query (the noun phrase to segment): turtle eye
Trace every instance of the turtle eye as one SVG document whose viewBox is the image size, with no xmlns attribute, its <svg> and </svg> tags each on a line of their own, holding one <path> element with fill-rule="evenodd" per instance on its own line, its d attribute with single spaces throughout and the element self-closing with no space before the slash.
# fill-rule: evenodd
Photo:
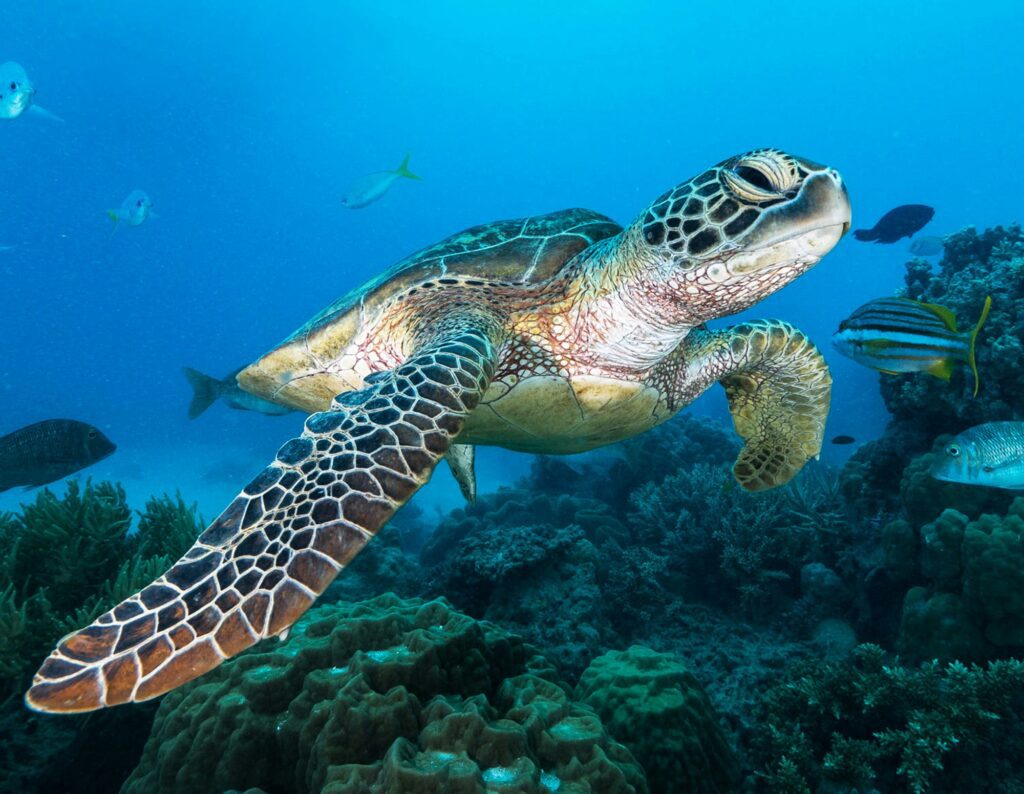
<svg viewBox="0 0 1024 794">
<path fill-rule="evenodd" d="M 992 473 L 995 469 L 993 466 L 989 465 L 985 465 L 982 470 L 986 473 Z"/>
<path fill-rule="evenodd" d="M 755 167 L 741 164 L 734 169 L 734 173 L 739 177 L 751 185 L 765 191 L 774 192 L 776 189 L 768 175 L 762 171 Z"/>
<path fill-rule="evenodd" d="M 959 457 L 961 452 L 959 446 L 955 444 L 952 444 L 946 447 L 945 452 L 948 456 L 955 458 Z"/>
<path fill-rule="evenodd" d="M 728 168 L 723 169 L 723 180 L 738 198 L 755 203 L 767 201 L 777 201 L 784 195 L 796 188 L 798 181 L 795 169 L 777 153 L 770 150 L 763 150 L 740 157 Z"/>
</svg>

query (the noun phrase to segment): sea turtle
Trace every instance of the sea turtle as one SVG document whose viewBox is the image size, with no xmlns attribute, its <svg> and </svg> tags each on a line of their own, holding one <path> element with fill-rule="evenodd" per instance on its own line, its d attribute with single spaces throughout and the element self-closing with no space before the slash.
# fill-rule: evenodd
<svg viewBox="0 0 1024 794">
<path fill-rule="evenodd" d="M 584 208 L 477 226 L 424 249 L 324 310 L 277 347 L 238 374 L 238 384 L 254 394 L 312 413 L 301 436 L 285 443 L 272 464 L 256 477 L 164 575 L 85 628 L 64 638 L 36 674 L 25 701 L 40 711 L 77 712 L 152 698 L 193 679 L 267 636 L 282 636 L 343 568 L 430 476 L 435 465 L 452 450 L 464 484 L 471 470 L 471 444 L 489 444 L 533 452 L 572 453 L 608 444 L 649 429 L 669 418 L 718 380 L 725 387 L 736 429 L 746 442 L 733 471 L 742 487 L 757 491 L 787 482 L 820 449 L 832 384 L 824 359 L 804 334 L 782 321 L 752 321 L 712 331 L 704 323 L 743 310 L 786 284 L 818 262 L 849 228 L 851 207 L 837 171 L 769 148 L 728 159 L 661 195 L 627 228 Z"/>
</svg>

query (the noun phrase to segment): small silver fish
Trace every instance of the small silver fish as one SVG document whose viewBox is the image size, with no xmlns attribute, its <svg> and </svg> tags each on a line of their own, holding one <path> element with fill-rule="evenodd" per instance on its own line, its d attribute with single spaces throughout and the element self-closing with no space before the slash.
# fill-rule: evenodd
<svg viewBox="0 0 1024 794">
<path fill-rule="evenodd" d="M 861 306 L 842 322 L 832 339 L 833 345 L 841 354 L 864 365 L 887 374 L 924 372 L 948 381 L 958 361 L 967 364 L 974 375 L 974 395 L 978 390 L 978 377 L 975 354 L 977 336 L 988 315 L 991 305 L 991 297 L 986 299 L 980 318 L 972 331 L 959 332 L 954 313 L 945 307 L 904 298 L 880 298 Z"/>
<path fill-rule="evenodd" d="M 28 111 L 38 116 L 44 117 L 54 121 L 63 122 L 60 117 L 34 104 L 34 97 L 37 89 L 29 79 L 25 70 L 21 65 L 15 62 L 7 62 L 0 65 L 0 119 L 16 119 Z"/>
<path fill-rule="evenodd" d="M 927 257 L 941 255 L 944 251 L 944 242 L 941 237 L 933 236 L 925 236 L 913 240 L 908 250 L 915 255 Z"/>
<path fill-rule="evenodd" d="M 137 227 L 147 220 L 152 214 L 152 202 L 148 195 L 142 190 L 133 190 L 118 209 L 107 209 L 107 215 L 115 225 L 115 229 L 120 222 L 125 222 L 130 226 Z"/>
<path fill-rule="evenodd" d="M 1001 421 L 979 425 L 962 432 L 946 447 L 932 466 L 930 472 L 933 478 L 944 481 L 1014 490 L 1024 489 L 1024 421 Z"/>
<path fill-rule="evenodd" d="M 398 168 L 392 171 L 386 171 L 371 173 L 356 180 L 349 188 L 342 200 L 342 205 L 349 209 L 363 208 L 381 198 L 392 186 L 397 179 L 401 177 L 416 180 L 422 179 L 407 168 L 411 156 L 407 154 Z"/>
</svg>

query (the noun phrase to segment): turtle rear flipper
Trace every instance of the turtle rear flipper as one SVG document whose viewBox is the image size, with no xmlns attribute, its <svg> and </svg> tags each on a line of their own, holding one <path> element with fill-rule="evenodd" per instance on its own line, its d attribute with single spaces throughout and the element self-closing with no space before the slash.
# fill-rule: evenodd
<svg viewBox="0 0 1024 794">
<path fill-rule="evenodd" d="M 475 503 L 477 489 L 475 471 L 475 446 L 466 444 L 453 444 L 449 449 L 445 457 L 448 463 L 453 477 L 456 481 L 465 500 L 470 504 Z"/>
<path fill-rule="evenodd" d="M 726 391 L 736 431 L 746 442 L 734 466 L 735 479 L 748 491 L 761 491 L 785 484 L 801 470 L 808 460 L 820 454 L 830 404 L 831 378 L 826 362 L 815 346 L 801 331 L 782 321 L 766 320 L 749 322 L 718 331 L 695 330 L 687 340 L 688 357 L 704 362 L 710 375 L 721 382 Z"/>
<path fill-rule="evenodd" d="M 481 323 L 473 318 L 449 318 L 444 328 L 411 359 L 365 389 L 340 395 L 329 410 L 309 417 L 303 435 L 283 445 L 275 462 L 262 472 L 199 537 L 193 547 L 163 576 L 85 628 L 64 638 L 39 669 L 25 698 L 28 707 L 45 712 L 80 712 L 156 697 L 198 676 L 264 638 L 283 635 L 357 553 L 430 476 L 485 390 L 494 372 L 495 350 Z"/>
</svg>

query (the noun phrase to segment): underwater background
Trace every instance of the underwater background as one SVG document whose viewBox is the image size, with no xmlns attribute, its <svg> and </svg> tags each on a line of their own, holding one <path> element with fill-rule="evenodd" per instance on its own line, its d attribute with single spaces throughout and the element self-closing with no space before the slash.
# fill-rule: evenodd
<svg viewBox="0 0 1024 794">
<path fill-rule="evenodd" d="M 1023 749 L 1024 503 L 1006 491 L 940 483 L 926 476 L 933 443 L 981 422 L 1024 417 L 1024 234 L 1020 37 L 1024 14 L 1017 3 L 467 3 L 45 3 L 8 3 L 0 16 L 0 60 L 22 63 L 37 86 L 36 102 L 61 117 L 0 120 L 3 161 L 0 225 L 0 435 L 46 418 L 69 417 L 95 424 L 119 447 L 69 486 L 0 493 L 0 789 L 14 791 L 378 791 L 1024 791 L 1024 777 L 1012 762 Z M 869 227 L 893 206 L 924 202 L 937 210 L 924 234 L 946 237 L 941 256 L 915 259 L 907 241 L 877 246 L 846 238 L 815 269 L 742 315 L 790 320 L 821 346 L 835 379 L 827 438 L 848 434 L 786 489 L 755 497 L 728 487 L 737 444 L 721 389 L 713 388 L 677 419 L 642 437 L 587 455 L 552 459 L 481 448 L 478 504 L 467 506 L 444 468 L 336 583 L 287 644 L 270 641 L 155 704 L 123 707 L 89 718 L 30 715 L 20 703 L 25 683 L 54 642 L 159 573 L 303 425 L 301 414 L 273 418 L 217 405 L 190 421 L 186 365 L 221 378 L 265 352 L 326 305 L 411 252 L 473 224 L 582 205 L 627 223 L 668 187 L 735 153 L 772 145 L 839 169 L 849 189 L 855 228 Z M 919 374 L 893 379 L 841 357 L 827 343 L 841 320 L 864 302 L 899 292 L 951 308 L 969 328 L 988 293 L 994 307 L 979 343 L 980 395 L 959 371 L 950 384 Z M 401 180 L 370 207 L 342 207 L 346 188 L 366 173 L 396 168 L 406 154 L 421 181 Z M 156 215 L 138 228 L 112 227 L 105 214 L 135 188 L 147 191 Z M 416 659 L 379 656 L 400 646 Z"/>
</svg>

